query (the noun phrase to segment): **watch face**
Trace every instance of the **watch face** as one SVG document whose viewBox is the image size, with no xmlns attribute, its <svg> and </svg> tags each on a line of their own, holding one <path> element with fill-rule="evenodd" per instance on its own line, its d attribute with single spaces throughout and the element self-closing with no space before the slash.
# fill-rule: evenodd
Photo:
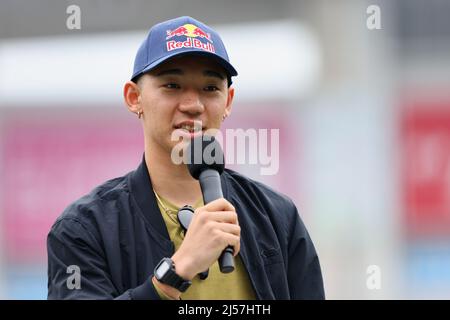
<svg viewBox="0 0 450 320">
<path fill-rule="evenodd" d="M 165 261 L 157 268 L 156 273 L 155 275 L 157 279 L 161 279 L 170 268 L 170 264 Z"/>
</svg>

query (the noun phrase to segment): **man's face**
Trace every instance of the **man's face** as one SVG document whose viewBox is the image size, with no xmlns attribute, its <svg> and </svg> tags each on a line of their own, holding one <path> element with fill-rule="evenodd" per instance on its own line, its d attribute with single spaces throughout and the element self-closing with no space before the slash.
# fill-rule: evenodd
<svg viewBox="0 0 450 320">
<path fill-rule="evenodd" d="M 230 113 L 234 89 L 228 87 L 226 74 L 222 67 L 212 60 L 204 57 L 194 56 L 186 56 L 172 59 L 141 77 L 139 84 L 141 91 L 140 103 L 144 114 L 144 129 L 146 137 L 150 146 L 170 153 L 172 149 L 179 141 L 172 141 L 171 137 L 173 133 L 186 139 L 210 129 L 219 129 L 224 115 Z"/>
</svg>

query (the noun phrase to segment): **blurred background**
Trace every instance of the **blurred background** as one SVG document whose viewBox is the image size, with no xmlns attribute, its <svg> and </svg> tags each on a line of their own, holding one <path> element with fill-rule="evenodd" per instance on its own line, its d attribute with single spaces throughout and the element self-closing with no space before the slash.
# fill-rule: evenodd
<svg viewBox="0 0 450 320">
<path fill-rule="evenodd" d="M 48 1 L 1 0 L 0 5 L 0 299 L 45 299 L 47 294 L 46 237 L 50 227 L 66 206 L 105 180 L 122 175 L 138 167 L 143 151 L 142 129 L 135 115 L 127 112 L 122 99 L 122 86 L 130 77 L 136 51 L 152 24 L 177 16 L 190 15 L 212 26 L 221 33 L 231 60 L 240 74 L 234 81 L 236 92 L 233 114 L 225 121 L 225 128 L 280 129 L 279 170 L 276 175 L 263 176 L 258 165 L 235 165 L 231 167 L 287 194 L 294 200 L 314 242 L 320 258 L 327 299 L 450 299 L 450 2 L 445 0 L 302 1 L 298 0 L 274 1 L 248 0 L 209 1 L 205 0 L 161 1 Z M 80 8 L 80 29 L 69 29 L 67 23 L 74 11 L 66 11 L 71 4 Z M 373 28 L 376 11 L 367 8 L 372 5 L 379 7 L 379 28 Z"/>
</svg>

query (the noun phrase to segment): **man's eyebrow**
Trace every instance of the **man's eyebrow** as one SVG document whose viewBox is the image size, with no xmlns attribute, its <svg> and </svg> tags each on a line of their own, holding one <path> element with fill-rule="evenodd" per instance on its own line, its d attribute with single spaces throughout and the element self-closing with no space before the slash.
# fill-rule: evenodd
<svg viewBox="0 0 450 320">
<path fill-rule="evenodd" d="M 215 71 L 209 70 L 207 70 L 203 72 L 204 75 L 210 77 L 215 77 L 220 79 L 223 80 L 225 79 L 223 75 L 220 73 Z"/>
<path fill-rule="evenodd" d="M 167 70 L 163 70 L 156 74 L 156 76 L 160 76 L 171 75 L 182 75 L 183 73 L 184 72 L 180 69 L 165 69 Z"/>
</svg>

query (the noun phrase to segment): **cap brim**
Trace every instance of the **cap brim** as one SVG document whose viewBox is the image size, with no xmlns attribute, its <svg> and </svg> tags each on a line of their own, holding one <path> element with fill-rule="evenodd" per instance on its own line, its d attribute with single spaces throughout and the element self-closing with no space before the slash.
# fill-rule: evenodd
<svg viewBox="0 0 450 320">
<path fill-rule="evenodd" d="M 133 75 L 131 80 L 134 81 L 138 77 L 143 74 L 150 71 L 168 60 L 173 58 L 188 55 L 196 55 L 209 57 L 213 59 L 217 62 L 224 68 L 227 73 L 228 77 L 237 76 L 238 74 L 234 67 L 226 60 L 219 56 L 213 53 L 201 50 L 191 50 L 187 51 L 175 52 L 165 56 L 155 61 L 147 66 L 141 71 L 134 75 Z"/>
</svg>

